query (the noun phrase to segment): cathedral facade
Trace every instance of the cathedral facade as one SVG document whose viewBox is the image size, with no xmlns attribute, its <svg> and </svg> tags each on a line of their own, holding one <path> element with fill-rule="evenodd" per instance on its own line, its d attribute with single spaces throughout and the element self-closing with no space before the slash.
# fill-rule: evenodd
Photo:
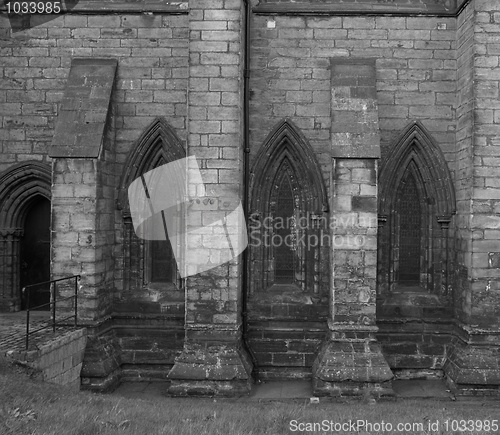
<svg viewBox="0 0 500 435">
<path fill-rule="evenodd" d="M 1 17 L 0 160 L 0 311 L 25 310 L 24 285 L 81 274 L 77 321 L 87 328 L 88 342 L 81 376 L 83 389 L 111 390 L 124 380 L 166 380 L 171 395 L 232 395 L 249 393 L 255 380 L 310 379 L 315 395 L 392 395 L 392 378 L 444 377 L 457 394 L 498 394 L 500 380 L 500 4 L 495 0 L 270 0 L 108 1 L 79 0 L 50 15 L 6 14 Z M 175 242 L 138 237 L 128 188 L 152 170 L 193 156 L 203 180 L 204 195 L 186 202 L 186 229 L 200 231 L 187 242 L 186 258 L 205 258 L 210 266 L 199 272 L 180 270 Z M 227 258 L 219 242 L 224 235 L 212 224 L 217 216 L 227 216 L 240 206 L 244 212 L 243 232 L 249 246 Z M 61 313 L 73 309 L 69 302 L 57 308 Z M 60 286 L 61 296 L 72 291 Z"/>
</svg>

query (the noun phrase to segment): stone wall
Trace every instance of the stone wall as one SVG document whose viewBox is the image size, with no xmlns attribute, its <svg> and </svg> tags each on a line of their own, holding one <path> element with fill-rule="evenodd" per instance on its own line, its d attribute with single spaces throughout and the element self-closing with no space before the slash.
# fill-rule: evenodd
<svg viewBox="0 0 500 435">
<path fill-rule="evenodd" d="M 476 14 L 474 24 L 474 119 L 473 142 L 473 183 L 471 228 L 472 232 L 471 315 L 471 322 L 482 328 L 498 330 L 500 326 L 500 308 L 497 303 L 500 287 L 500 247 L 498 241 L 500 237 L 500 170 L 498 166 L 500 159 L 500 106 L 498 102 L 500 94 L 500 76 L 499 69 L 500 5 L 492 1 L 475 1 Z"/>
<path fill-rule="evenodd" d="M 77 330 L 68 332 L 46 344 L 41 345 L 39 349 L 35 351 L 11 351 L 7 352 L 8 358 L 24 364 L 40 373 L 41 380 L 48 382 L 66 386 L 76 391 L 79 391 L 81 382 L 80 377 L 87 340 L 86 329 L 79 329 Z"/>
<path fill-rule="evenodd" d="M 334 318 L 341 322 L 358 324 L 364 316 L 368 325 L 375 322 L 375 311 L 376 222 L 377 183 L 378 169 L 374 161 L 340 160 L 331 157 L 367 157 L 374 143 L 379 140 L 382 160 L 391 152 L 391 147 L 403 129 L 418 120 L 430 133 L 446 157 L 450 171 L 454 173 L 456 88 L 456 19 L 438 17 L 377 17 L 301 16 L 268 15 L 258 13 L 251 20 L 250 135 L 251 156 L 254 160 L 267 135 L 281 118 L 287 117 L 295 123 L 315 152 L 320 164 L 330 198 L 335 198 L 331 216 L 343 227 L 335 230 L 342 236 L 363 237 L 367 245 L 360 249 L 345 250 L 336 246 L 331 267 L 334 271 Z M 423 337 L 420 326 L 404 333 L 393 324 L 378 335 L 392 367 L 442 367 L 446 350 L 441 334 L 438 344 L 431 335 Z M 363 87 L 346 92 L 352 86 L 348 64 L 363 59 L 373 60 L 373 73 L 353 81 Z M 353 349 L 350 358 L 375 361 L 380 379 L 387 379 L 375 346 L 372 353 L 361 356 Z M 363 112 L 349 96 L 360 98 L 370 110 Z M 362 335 L 359 331 L 342 335 L 362 340 L 373 332 Z M 339 153 L 346 143 L 349 152 Z M 368 66 L 358 64 L 357 73 L 363 68 Z M 339 331 L 334 339 L 343 340 Z M 370 95 L 370 84 L 376 92 Z M 338 79 L 334 69 L 339 68 Z M 451 341 L 445 334 L 444 341 Z"/>
<path fill-rule="evenodd" d="M 5 171 L 29 160 L 52 164 L 52 276 L 83 275 L 79 318 L 89 325 L 89 338 L 82 376 L 89 389 L 110 389 L 122 378 L 164 378 L 170 368 L 171 394 L 232 394 L 250 390 L 252 363 L 242 340 L 249 338 L 264 364 L 305 369 L 299 376 L 316 377 L 315 386 L 320 394 L 342 394 L 342 381 L 352 381 L 347 394 L 357 394 L 371 382 L 380 395 L 389 393 L 390 368 L 445 370 L 456 385 L 498 383 L 498 364 L 494 356 L 498 339 L 499 226 L 498 139 L 500 81 L 498 44 L 500 11 L 494 0 L 471 0 L 458 17 L 441 2 L 393 2 L 383 5 L 383 14 L 353 16 L 368 2 L 323 3 L 251 0 L 249 53 L 250 65 L 245 65 L 246 2 L 242 0 L 198 0 L 147 5 L 125 2 L 97 6 L 82 0 L 78 10 L 15 34 L 0 20 L 2 77 L 0 91 L 0 182 L 9 181 Z M 208 195 L 207 201 L 189 205 L 193 225 L 208 225 L 218 213 L 234 211 L 244 194 L 245 147 L 252 167 L 275 128 L 284 123 L 292 124 L 317 161 L 327 200 L 322 210 L 338 223 L 329 235 L 363 239 L 363 247 L 334 247 L 317 268 L 318 279 L 311 280 L 318 303 L 298 307 L 288 300 L 270 308 L 264 298 L 253 305 L 262 324 L 279 320 L 291 328 L 277 335 L 272 331 L 245 331 L 246 287 L 243 256 L 188 278 L 171 300 L 161 301 L 161 292 L 143 284 L 143 242 L 130 244 L 130 219 L 116 203 L 129 156 L 139 149 L 150 128 L 160 125 L 159 139 L 177 138 L 179 149 L 197 157 Z M 456 190 L 457 214 L 439 230 L 450 235 L 445 267 L 441 268 L 443 255 L 428 263 L 438 277 L 446 276 L 449 264 L 454 278 L 436 280 L 436 293 L 454 296 L 451 312 L 425 307 L 431 326 L 420 320 L 400 330 L 392 324 L 377 334 L 376 277 L 378 175 L 381 162 L 389 156 L 402 131 L 417 122 L 442 151 Z M 65 121 L 78 112 L 63 97 L 71 84 L 69 68 L 79 62 L 113 62 L 117 65 L 108 99 L 89 123 L 103 128 L 90 147 L 86 134 L 64 134 Z M 209 248 L 221 235 L 207 232 L 196 243 L 196 256 L 208 255 L 217 263 L 222 252 Z M 12 238 L 16 229 L 4 225 L 1 259 L 15 271 Z M 245 90 L 249 90 L 249 126 L 245 122 Z M 3 280 L 10 286 L 17 278 L 11 274 Z M 136 255 L 134 267 L 130 268 L 130 255 Z M 131 272 L 135 283 L 124 282 Z M 245 126 L 249 131 L 249 143 L 245 143 Z M 0 199 L 7 195 L 1 184 Z M 0 306 L 16 306 L 11 300 Z M 451 2 L 456 9 L 464 2 Z M 136 252 L 126 254 L 132 244 Z"/>
<path fill-rule="evenodd" d="M 0 91 L 2 129 L 0 133 L 2 147 L 1 172 L 15 163 L 30 160 L 50 161 L 48 150 L 54 135 L 56 119 L 61 105 L 72 58 L 116 58 L 119 62 L 112 98 L 112 123 L 115 130 L 108 132 L 112 137 L 104 160 L 108 159 L 102 176 L 108 186 L 102 190 L 102 195 L 113 195 L 123 170 L 123 165 L 130 150 L 148 125 L 159 116 L 165 117 L 181 139 L 186 139 L 186 121 L 188 42 L 187 15 L 181 9 L 174 15 L 132 15 L 128 14 L 64 15 L 22 32 L 12 33 L 6 19 L 0 20 L 0 29 L 5 36 L 1 51 L 4 74 Z M 98 241 L 102 257 L 109 263 L 115 257 L 115 266 L 108 264 L 102 270 L 107 270 L 107 297 L 112 296 L 114 287 L 119 292 L 123 286 L 123 247 L 120 242 L 123 232 L 122 216 L 116 211 L 116 245 L 112 235 L 102 235 Z M 57 255 L 66 258 L 68 244 L 79 243 L 74 234 L 58 235 L 64 246 Z M 72 265 L 56 265 L 53 273 L 58 276 L 78 273 Z M 71 184 L 81 191 L 77 196 L 91 198 L 89 186 L 76 186 L 80 183 L 75 176 Z M 106 215 L 99 219 L 98 225 L 114 225 L 115 216 Z M 81 239 L 82 249 L 95 247 L 96 239 L 89 244 Z M 81 210 L 74 209 L 75 220 L 82 219 Z M 116 274 L 111 273 L 116 266 Z"/>
<path fill-rule="evenodd" d="M 198 218 L 188 222 L 188 230 L 200 224 L 205 226 L 235 209 L 240 203 L 243 191 L 243 88 L 244 30 L 242 18 L 245 11 L 241 0 L 206 0 L 202 1 L 190 1 L 189 44 L 190 56 L 188 94 L 188 153 L 199 157 L 201 172 L 207 193 L 207 199 L 190 204 L 190 216 Z M 169 376 L 172 382 L 169 392 L 176 395 L 199 394 L 203 395 L 244 393 L 249 391 L 251 380 L 251 364 L 242 344 L 241 336 L 242 326 L 241 308 L 242 304 L 242 257 L 238 256 L 232 260 L 204 272 L 196 273 L 196 269 L 189 270 L 190 275 L 186 281 L 186 332 L 183 352 L 177 357 Z M 224 251 L 217 248 L 221 235 L 207 227 L 207 232 L 201 236 L 200 245 L 190 255 L 207 255 L 215 265 L 222 261 Z M 192 195 L 194 188 L 193 181 L 188 176 L 188 187 Z"/>
<path fill-rule="evenodd" d="M 461 237 L 466 239 L 462 244 L 465 255 L 463 266 L 459 269 L 460 284 L 457 288 L 463 312 L 459 318 L 464 322 L 452 348 L 449 352 L 446 367 L 450 384 L 461 394 L 497 394 L 500 379 L 498 375 L 499 315 L 498 279 L 500 275 L 499 251 L 499 198 L 498 167 L 500 122 L 498 104 L 500 77 L 498 73 L 499 63 L 498 39 L 499 35 L 500 6 L 492 1 L 472 1 L 464 13 L 469 20 L 461 35 L 463 42 L 463 58 L 460 78 L 464 87 L 461 96 L 467 95 L 462 106 L 466 108 L 460 119 L 465 121 L 463 138 L 458 149 L 462 160 L 457 160 L 465 170 L 465 162 L 469 165 L 463 176 L 464 193 L 462 227 Z"/>
<path fill-rule="evenodd" d="M 455 49 L 456 19 L 450 18 L 409 17 L 298 17 L 254 15 L 252 20 L 251 77 L 251 147 L 253 156 L 278 120 L 288 116 L 301 129 L 313 148 L 324 171 L 325 182 L 329 183 L 330 161 L 330 132 L 332 120 L 330 114 L 330 58 L 376 58 L 376 80 L 382 155 L 386 155 L 390 144 L 402 129 L 413 120 L 420 120 L 438 142 L 451 163 L 454 157 L 455 131 L 454 121 L 456 56 Z"/>
<path fill-rule="evenodd" d="M 5 37 L 2 47 L 2 65 L 5 66 L 1 92 L 3 126 L 8 127 L 2 129 L 3 153 L 0 171 L 15 162 L 34 159 L 41 160 L 45 158 L 53 135 L 58 106 L 62 99 L 72 57 L 110 57 L 119 59 L 119 69 L 116 88 L 113 96 L 116 107 L 117 137 L 117 153 L 120 157 L 118 162 L 123 162 L 131 144 L 153 120 L 157 116 L 166 116 L 175 128 L 179 129 L 179 136 L 185 135 L 187 54 L 187 20 L 185 15 L 80 15 L 66 14 L 24 32 L 12 33 L 5 18 L 0 21 L 2 33 Z"/>
</svg>

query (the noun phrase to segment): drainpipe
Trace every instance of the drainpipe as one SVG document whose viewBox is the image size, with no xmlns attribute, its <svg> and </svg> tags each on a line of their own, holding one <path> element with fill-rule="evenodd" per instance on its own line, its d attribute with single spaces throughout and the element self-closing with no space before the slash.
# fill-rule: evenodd
<svg viewBox="0 0 500 435">
<path fill-rule="evenodd" d="M 249 132 L 249 88 L 250 66 L 250 29 L 251 7 L 250 0 L 243 0 L 245 11 L 245 21 L 244 52 L 245 54 L 243 68 L 244 79 L 243 90 L 243 124 L 244 138 L 243 142 L 244 150 L 244 183 L 243 204 L 245 219 L 248 223 L 249 211 L 249 190 L 250 174 L 249 159 L 250 155 Z M 255 356 L 247 344 L 247 337 L 248 333 L 247 322 L 247 297 L 249 280 L 248 275 L 249 248 L 248 247 L 243 251 L 242 258 L 243 264 L 242 287 L 242 326 L 243 344 L 251 358 L 253 365 L 253 373 L 256 373 L 257 363 Z"/>
</svg>

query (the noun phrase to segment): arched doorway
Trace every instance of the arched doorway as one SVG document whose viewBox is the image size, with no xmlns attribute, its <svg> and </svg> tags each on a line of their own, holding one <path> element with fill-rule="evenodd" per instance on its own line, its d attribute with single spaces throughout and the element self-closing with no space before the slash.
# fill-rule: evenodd
<svg viewBox="0 0 500 435">
<path fill-rule="evenodd" d="M 21 240 L 20 259 L 20 287 L 43 282 L 50 280 L 50 201 L 38 194 L 31 202 L 28 206 L 24 223 L 23 232 L 23 236 Z M 49 285 L 44 285 L 33 287 L 30 291 L 29 307 L 35 307 L 50 302 L 50 289 Z M 26 294 L 22 294 L 22 300 L 21 309 L 28 309 Z M 50 306 L 46 306 L 40 309 L 48 310 Z"/>
<path fill-rule="evenodd" d="M 49 248 L 50 218 L 51 178 L 51 168 L 49 164 L 37 161 L 28 161 L 13 165 L 7 170 L 0 174 L 0 311 L 14 312 L 26 308 L 21 293 L 22 286 L 45 279 L 49 279 L 50 259 Z M 40 252 L 37 247 L 35 257 L 30 258 L 33 243 L 46 251 Z M 28 258 L 22 259 L 21 249 Z M 23 235 L 28 231 L 28 239 Z M 37 274 L 36 270 L 43 271 Z"/>
</svg>

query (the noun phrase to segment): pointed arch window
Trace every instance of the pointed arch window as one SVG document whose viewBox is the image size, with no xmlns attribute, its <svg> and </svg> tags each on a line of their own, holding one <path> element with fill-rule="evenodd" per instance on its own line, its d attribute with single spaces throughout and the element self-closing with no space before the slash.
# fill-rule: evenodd
<svg viewBox="0 0 500 435">
<path fill-rule="evenodd" d="M 324 184 L 319 166 L 312 150 L 295 126 L 288 120 L 283 120 L 271 133 L 256 157 L 252 172 L 249 231 L 249 247 L 251 260 L 249 265 L 250 293 L 272 290 L 280 286 L 288 291 L 319 293 L 321 286 L 325 286 L 328 276 L 326 268 L 328 255 L 328 246 L 320 246 L 321 229 L 314 224 L 316 218 L 320 217 L 327 223 L 327 202 Z M 318 240 L 316 246 L 307 246 L 307 240 Z"/>
<path fill-rule="evenodd" d="M 396 292 L 411 290 L 432 293 L 447 299 L 448 293 L 450 267 L 447 229 L 452 216 L 455 212 L 455 193 L 448 165 L 441 150 L 420 122 L 411 123 L 402 133 L 381 168 L 379 180 L 379 216 L 380 224 L 378 238 L 378 289 L 382 298 Z"/>
<path fill-rule="evenodd" d="M 299 213 L 299 199 L 291 184 L 295 178 L 289 163 L 286 158 L 277 173 L 276 180 L 274 184 L 271 200 L 271 213 L 275 221 L 276 246 L 274 248 L 274 282 L 277 284 L 293 284 L 300 269 L 297 256 L 296 218 Z M 295 186 L 295 191 L 297 191 L 297 186 Z"/>
<path fill-rule="evenodd" d="M 175 261 L 170 243 L 167 241 L 159 241 L 155 240 L 153 241 L 149 241 L 149 245 L 147 251 L 148 259 L 147 257 L 146 264 L 150 264 L 149 277 L 145 277 L 145 282 L 160 283 L 164 283 L 175 282 Z"/>
<path fill-rule="evenodd" d="M 149 127 L 139 140 L 137 145 L 131 152 L 127 160 L 120 184 L 119 207 L 121 208 L 124 221 L 124 278 L 123 282 L 125 291 L 134 291 L 139 293 L 144 290 L 148 292 L 155 291 L 160 293 L 155 298 L 161 298 L 163 293 L 173 290 L 181 290 L 182 282 L 178 273 L 173 249 L 166 233 L 167 240 L 142 240 L 137 237 L 133 229 L 127 193 L 128 186 L 136 179 L 151 170 L 165 164 L 185 157 L 185 150 L 172 129 L 162 118 L 157 118 Z"/>
<path fill-rule="evenodd" d="M 421 263 L 422 235 L 422 213 L 418 190 L 415 179 L 409 170 L 408 170 L 406 175 L 400 186 L 396 208 L 396 213 L 399 218 L 399 222 L 396 227 L 398 232 L 397 236 L 399 240 L 399 265 L 397 269 L 398 273 L 397 282 L 413 285 L 418 285 L 420 281 Z"/>
<path fill-rule="evenodd" d="M 178 276 L 176 263 L 171 243 L 164 227 L 162 225 L 161 232 L 166 234 L 166 240 L 146 240 L 142 242 L 142 248 L 143 266 L 141 271 L 143 284 L 148 286 L 155 285 L 169 284 L 180 285 L 180 280 Z M 168 163 L 162 149 L 160 139 L 156 145 L 157 149 L 156 154 L 150 162 L 150 167 L 145 167 L 143 174 L 148 171 Z"/>
</svg>

